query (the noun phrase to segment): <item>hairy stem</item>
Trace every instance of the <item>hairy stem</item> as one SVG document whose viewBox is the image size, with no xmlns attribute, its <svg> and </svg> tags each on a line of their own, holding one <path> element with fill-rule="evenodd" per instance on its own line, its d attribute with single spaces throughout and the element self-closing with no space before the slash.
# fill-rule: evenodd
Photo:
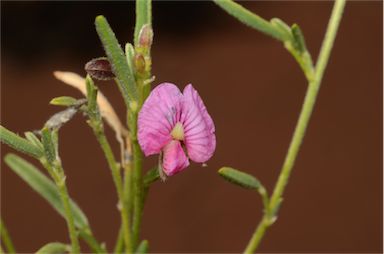
<svg viewBox="0 0 384 254">
<path fill-rule="evenodd" d="M 113 253 L 121 253 L 124 247 L 124 230 L 122 226 L 119 229 L 119 230 L 116 242 Z"/>
<path fill-rule="evenodd" d="M 134 112 L 131 126 L 132 130 L 132 135 L 133 157 L 133 190 L 135 194 L 134 197 L 134 201 L 133 208 L 134 212 L 133 223 L 133 243 L 136 249 L 139 240 L 141 220 L 142 216 L 143 206 L 143 191 L 142 168 L 142 161 L 143 155 L 139 144 L 137 138 L 137 112 Z"/>
<path fill-rule="evenodd" d="M 133 158 L 132 186 L 130 189 L 133 196 L 133 240 L 133 244 L 135 251 L 138 245 L 140 236 L 140 230 L 144 201 L 144 189 L 142 173 L 142 165 L 143 155 L 137 137 L 137 126 L 138 114 L 150 90 L 150 85 L 145 83 L 151 77 L 151 63 L 150 48 L 152 41 L 149 44 L 141 45 L 140 38 L 140 31 L 143 29 L 144 25 L 152 25 L 152 5 L 151 0 L 136 0 L 136 22 L 134 36 L 135 53 L 138 55 L 143 54 L 145 68 L 141 70 L 136 67 L 136 82 L 139 92 L 139 99 L 137 105 L 132 105 L 128 110 L 128 126 L 130 127 L 132 144 Z M 145 47 L 143 52 L 141 47 Z"/>
<path fill-rule="evenodd" d="M 77 254 L 75 253 L 80 253 L 80 248 L 77 234 L 74 223 L 73 215 L 70 207 L 68 191 L 64 181 L 61 181 L 57 183 L 59 191 L 63 204 L 67 220 L 68 227 L 71 241 L 72 250 L 71 252 Z"/>
<path fill-rule="evenodd" d="M 273 221 L 281 202 L 283 193 L 288 181 L 293 168 L 294 164 L 296 158 L 303 140 L 316 100 L 323 76 L 337 32 L 344 8 L 345 4 L 345 0 L 336 0 L 327 29 L 316 66 L 314 78 L 309 84 L 302 108 L 285 160 L 269 203 L 269 211 L 274 214 L 268 214 L 264 216 L 252 237 L 244 253 L 252 253 L 255 251 L 264 235 L 265 231 Z"/>
<path fill-rule="evenodd" d="M 93 128 L 98 141 L 104 153 L 112 173 L 112 175 L 116 188 L 118 196 L 119 202 L 119 208 L 121 215 L 123 225 L 124 239 L 126 253 L 132 252 L 132 247 L 130 227 L 130 223 L 127 206 L 126 202 L 124 202 L 124 192 L 121 175 L 120 174 L 120 167 L 115 158 L 111 148 L 105 135 L 101 128 L 100 124 L 90 124 Z"/>
<path fill-rule="evenodd" d="M 65 216 L 67 223 L 67 225 L 71 242 L 71 253 L 78 254 L 80 253 L 80 249 L 78 237 L 75 226 L 74 222 L 74 218 L 72 210 L 70 204 L 68 191 L 66 185 L 66 177 L 63 169 L 59 161 L 54 161 L 52 164 L 47 161 L 43 161 L 41 162 L 53 179 L 58 189 L 61 200 L 63 204 Z"/>
</svg>

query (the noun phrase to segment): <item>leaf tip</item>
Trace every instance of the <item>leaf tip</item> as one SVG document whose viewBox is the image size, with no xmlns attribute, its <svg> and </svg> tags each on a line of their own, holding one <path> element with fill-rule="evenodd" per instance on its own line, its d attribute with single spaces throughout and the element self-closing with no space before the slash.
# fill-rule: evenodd
<svg viewBox="0 0 384 254">
<path fill-rule="evenodd" d="M 106 20 L 106 18 L 102 15 L 98 15 L 97 17 L 96 15 L 95 21 L 96 23 L 101 22 Z"/>
</svg>

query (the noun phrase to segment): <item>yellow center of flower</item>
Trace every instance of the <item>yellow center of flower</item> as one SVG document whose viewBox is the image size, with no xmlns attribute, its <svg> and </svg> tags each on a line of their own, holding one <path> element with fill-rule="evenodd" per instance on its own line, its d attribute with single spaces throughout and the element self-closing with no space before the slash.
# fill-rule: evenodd
<svg viewBox="0 0 384 254">
<path fill-rule="evenodd" d="M 171 137 L 172 135 L 173 139 L 181 141 L 184 140 L 184 130 L 182 124 L 179 122 L 178 121 L 171 132 Z"/>
</svg>

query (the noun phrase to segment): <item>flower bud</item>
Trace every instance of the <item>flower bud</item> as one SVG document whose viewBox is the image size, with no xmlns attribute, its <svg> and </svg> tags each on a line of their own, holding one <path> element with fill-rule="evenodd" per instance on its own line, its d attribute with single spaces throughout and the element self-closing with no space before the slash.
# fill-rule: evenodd
<svg viewBox="0 0 384 254">
<path fill-rule="evenodd" d="M 143 55 L 139 53 L 140 54 L 135 54 L 134 60 L 135 68 L 137 72 L 137 73 L 141 74 L 145 72 L 146 64 L 145 59 Z"/>
<path fill-rule="evenodd" d="M 99 57 L 101 58 L 96 58 L 86 63 L 85 68 L 86 72 L 93 78 L 99 80 L 109 80 L 115 78 L 115 76 L 113 72 L 112 71 L 111 65 L 107 58 L 103 57 Z"/>
<path fill-rule="evenodd" d="M 150 48 L 152 44 L 153 40 L 153 31 L 151 25 L 147 24 L 141 28 L 141 29 L 139 33 L 139 47 L 148 48 Z"/>
</svg>

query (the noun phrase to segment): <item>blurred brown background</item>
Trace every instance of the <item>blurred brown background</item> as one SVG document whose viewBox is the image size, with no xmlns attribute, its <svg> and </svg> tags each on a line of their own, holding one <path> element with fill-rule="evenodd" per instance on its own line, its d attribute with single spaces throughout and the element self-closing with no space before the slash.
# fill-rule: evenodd
<svg viewBox="0 0 384 254">
<path fill-rule="evenodd" d="M 215 155 L 209 162 L 208 169 L 195 164 L 165 183 L 154 183 L 145 208 L 142 237 L 149 240 L 151 252 L 239 252 L 243 250 L 261 216 L 261 202 L 258 195 L 229 184 L 220 178 L 216 172 L 221 166 L 229 165 L 254 174 L 271 190 L 276 180 L 295 125 L 306 88 L 306 82 L 298 66 L 281 44 L 241 24 L 210 2 L 156 2 L 153 7 L 155 38 L 153 50 L 153 72 L 156 77 L 156 84 L 166 81 L 174 82 L 182 88 L 190 81 L 197 88 L 216 124 L 218 145 Z M 382 32 L 382 2 L 364 2 L 352 1 L 347 3 L 346 9 L 309 128 L 287 189 L 278 221 L 267 233 L 259 252 L 382 252 L 382 139 L 382 70 Z M 106 15 L 121 43 L 132 39 L 134 20 L 134 4 L 129 2 L 7 2 L 1 1 L 1 41 L 2 45 L 1 86 L 1 124 L 21 134 L 25 131 L 40 128 L 49 116 L 61 109 L 47 104 L 51 98 L 63 95 L 82 97 L 78 92 L 54 79 L 51 73 L 55 70 L 66 70 L 84 74 L 83 65 L 90 59 L 104 54 L 93 26 L 94 17 L 99 14 Z M 119 223 L 115 190 L 104 157 L 83 117 L 79 115 L 61 130 L 61 153 L 70 193 L 85 211 L 98 238 L 106 241 L 108 247 L 113 246 Z M 1 176 L 1 212 L 19 252 L 33 252 L 45 243 L 55 241 L 68 242 L 65 221 L 43 200 L 2 163 Z M 290 24 L 297 22 L 303 28 L 311 54 L 316 58 L 332 7 L 332 2 L 285 2 L 241 2 L 247 7 L 266 18 L 278 17 Z M 113 103 L 120 115 L 124 117 L 124 105 L 115 86 L 100 82 L 99 87 Z M 157 159 L 153 156 L 146 164 L 146 168 L 153 166 Z M 2 146 L 1 157 L 12 150 Z"/>
</svg>

